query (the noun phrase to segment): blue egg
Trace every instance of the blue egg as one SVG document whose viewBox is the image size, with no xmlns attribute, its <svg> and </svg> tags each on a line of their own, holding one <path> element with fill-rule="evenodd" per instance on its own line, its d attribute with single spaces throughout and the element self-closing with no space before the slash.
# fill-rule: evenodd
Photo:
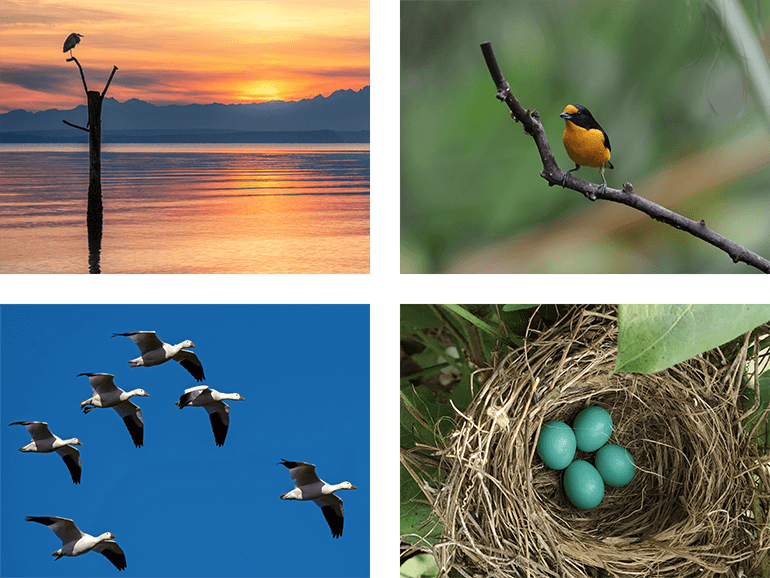
<svg viewBox="0 0 770 578">
<path fill-rule="evenodd" d="M 551 421 L 542 426 L 537 446 L 537 450 L 543 461 L 547 466 L 555 470 L 560 470 L 566 468 L 572 461 L 576 452 L 576 439 L 573 430 L 565 423 L 558 421 Z"/>
<path fill-rule="evenodd" d="M 573 428 L 576 438 L 577 446 L 581 451 L 588 452 L 596 451 L 608 441 L 611 434 L 613 425 L 611 415 L 604 409 L 597 406 L 591 406 L 581 411 L 575 419 L 573 424 Z"/>
<path fill-rule="evenodd" d="M 586 510 L 594 508 L 600 504 L 604 495 L 604 483 L 600 474 L 592 465 L 585 461 L 581 460 L 575 460 L 566 468 L 563 481 L 565 492 L 570 501 L 579 509 Z"/>
<path fill-rule="evenodd" d="M 630 483 L 634 476 L 635 470 L 635 463 L 631 454 L 619 445 L 609 444 L 604 446 L 597 452 L 595 460 L 596 468 L 607 485 L 614 487 L 621 487 Z"/>
</svg>

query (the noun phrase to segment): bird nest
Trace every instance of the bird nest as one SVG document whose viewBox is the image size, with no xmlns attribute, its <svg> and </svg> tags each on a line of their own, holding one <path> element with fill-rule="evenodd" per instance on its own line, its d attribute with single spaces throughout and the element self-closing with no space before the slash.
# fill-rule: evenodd
<svg viewBox="0 0 770 578">
<path fill-rule="evenodd" d="M 639 577 L 763 576 L 762 561 L 770 547 L 770 530 L 767 526 L 770 477 L 766 447 L 758 447 L 745 429 L 744 388 L 767 363 L 767 357 L 757 360 L 746 354 L 754 341 L 747 336 L 655 374 L 613 373 L 617 351 L 617 322 L 615 310 L 598 307 L 574 307 L 543 332 L 529 329 L 525 345 L 499 362 L 466 411 L 458 414 L 456 428 L 445 440 L 446 447 L 435 448 L 447 474 L 430 499 L 444 531 L 433 552 L 443 575 L 452 568 L 464 576 L 577 578 L 586 576 Z M 542 424 L 553 419 L 571 423 L 578 412 L 591 404 L 608 409 L 615 425 L 610 441 L 629 449 L 638 467 L 633 482 L 622 488 L 607 488 L 600 506 L 586 511 L 576 509 L 565 496 L 561 481 L 563 472 L 547 469 L 534 450 Z M 575 459 L 591 459 L 579 451 Z M 761 367 L 748 370 L 756 360 Z"/>
</svg>

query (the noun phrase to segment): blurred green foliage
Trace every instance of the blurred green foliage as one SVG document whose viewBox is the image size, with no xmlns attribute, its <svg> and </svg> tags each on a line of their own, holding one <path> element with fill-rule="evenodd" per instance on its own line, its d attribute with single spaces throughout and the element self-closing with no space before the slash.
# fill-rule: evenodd
<svg viewBox="0 0 770 578">
<path fill-rule="evenodd" d="M 588 107 L 611 137 L 613 170 L 607 171 L 608 185 L 619 189 L 624 182 L 638 183 L 664 167 L 686 161 L 691 155 L 753 139 L 767 147 L 767 161 L 758 172 L 729 176 L 729 186 L 703 186 L 695 196 L 675 202 L 664 196 L 652 200 L 693 219 L 703 218 L 715 231 L 767 258 L 770 254 L 770 144 L 768 122 L 759 112 L 740 58 L 726 40 L 721 23 L 704 1 L 521 1 L 502 2 L 403 2 L 401 6 L 401 170 L 402 272 L 432 273 L 449 271 L 463 253 L 561 223 L 567 216 L 587 215 L 605 202 L 591 203 L 576 192 L 548 186 L 539 175 L 542 165 L 534 143 L 510 117 L 506 105 L 495 99 L 495 87 L 483 59 L 479 44 L 490 40 L 504 74 L 523 107 L 538 109 L 556 159 L 564 171 L 573 166 L 560 142 L 565 122 L 557 116 L 569 102 Z M 757 271 L 745 265 L 734 265 L 726 254 L 684 233 L 648 219 L 639 231 L 613 231 L 573 251 L 568 259 L 538 263 L 526 272 L 745 273 Z M 753 26 L 769 29 L 770 0 L 740 2 Z M 584 167 L 574 176 L 601 183 L 598 170 Z M 574 230 L 557 243 L 569 247 L 578 242 Z M 666 193 L 678 189 L 676 182 L 665 184 Z"/>
</svg>

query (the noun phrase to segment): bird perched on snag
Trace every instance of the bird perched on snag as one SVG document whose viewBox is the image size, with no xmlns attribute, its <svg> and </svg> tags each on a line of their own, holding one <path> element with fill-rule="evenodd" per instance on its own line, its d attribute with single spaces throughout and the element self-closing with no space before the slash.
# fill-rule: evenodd
<svg viewBox="0 0 770 578">
<path fill-rule="evenodd" d="M 76 33 L 71 33 L 67 38 L 64 43 L 63 48 L 63 53 L 69 51 L 72 58 L 72 50 L 76 45 L 80 43 L 80 39 L 83 35 Z"/>
</svg>

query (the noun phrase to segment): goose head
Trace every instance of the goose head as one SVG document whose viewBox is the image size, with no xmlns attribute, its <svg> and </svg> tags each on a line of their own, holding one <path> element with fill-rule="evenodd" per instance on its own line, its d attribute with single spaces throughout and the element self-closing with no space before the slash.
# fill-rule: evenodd
<svg viewBox="0 0 770 578">
<path fill-rule="evenodd" d="M 194 348 L 195 346 L 192 341 L 188 340 L 186 340 L 179 344 L 183 347 L 181 348 Z"/>
<path fill-rule="evenodd" d="M 358 488 L 348 481 L 345 481 L 340 484 L 338 489 L 356 489 Z"/>
</svg>

